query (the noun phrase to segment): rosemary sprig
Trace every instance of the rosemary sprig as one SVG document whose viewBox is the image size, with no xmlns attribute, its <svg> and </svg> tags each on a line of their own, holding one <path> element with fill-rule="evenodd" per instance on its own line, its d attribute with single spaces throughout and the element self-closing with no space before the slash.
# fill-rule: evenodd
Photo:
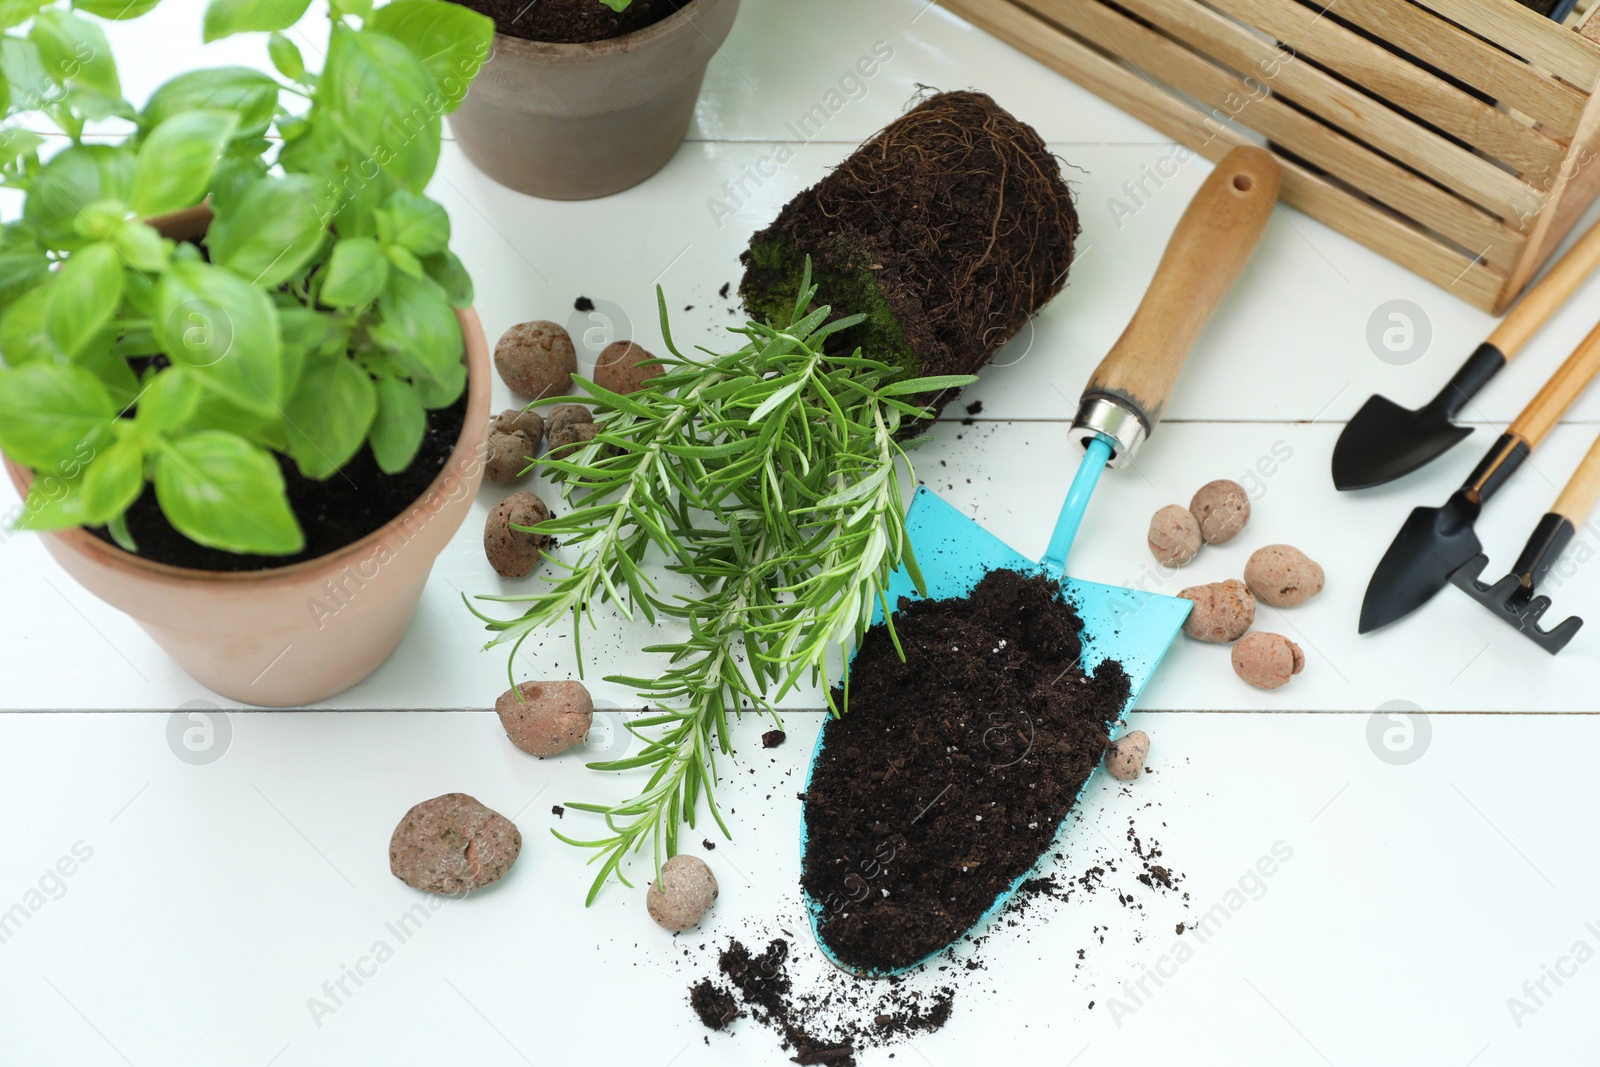
<svg viewBox="0 0 1600 1067">
<path fill-rule="evenodd" d="M 904 525 L 899 466 L 910 467 L 898 437 L 903 421 L 928 415 L 904 398 L 970 383 L 970 375 L 904 379 L 896 368 L 861 354 L 833 355 L 825 351 L 827 338 L 862 321 L 859 315 L 830 321 L 831 307 L 810 308 L 816 293 L 808 271 L 787 330 L 755 323 L 730 331 L 747 339 L 737 352 L 695 360 L 680 353 L 672 341 L 663 295 L 657 294 L 670 358 L 645 390 L 622 397 L 586 383 L 601 412 L 595 440 L 564 460 L 544 462 L 562 481 L 562 494 L 572 510 L 537 527 L 578 552 L 535 593 L 478 599 L 524 603 L 524 614 L 510 621 L 477 614 L 513 649 L 534 630 L 571 615 L 576 633 L 601 602 L 614 602 L 625 615 L 674 619 L 688 635 L 644 649 L 667 656 L 667 666 L 657 679 L 610 676 L 662 710 L 626 724 L 645 748 L 627 759 L 590 764 L 599 771 L 653 770 L 643 789 L 618 805 L 568 804 L 604 816 L 609 833 L 596 839 L 561 839 L 594 852 L 601 865 L 588 896 L 591 903 L 611 873 L 628 884 L 621 863 L 652 840 L 657 865 L 675 853 L 680 823 L 693 827 L 702 799 L 726 835 L 714 798 L 717 754 L 729 752 L 728 715 L 758 709 L 775 716 L 771 703 L 809 674 L 827 685 L 827 656 L 861 637 L 894 569 L 903 563 L 921 588 Z M 694 578 L 698 594 L 664 597 L 644 564 L 651 545 L 667 558 L 666 568 Z"/>
</svg>

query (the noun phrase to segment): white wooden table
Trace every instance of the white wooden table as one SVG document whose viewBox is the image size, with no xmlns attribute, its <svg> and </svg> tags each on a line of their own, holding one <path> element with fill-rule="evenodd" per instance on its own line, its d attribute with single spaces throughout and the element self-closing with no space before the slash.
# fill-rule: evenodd
<svg viewBox="0 0 1600 1067">
<path fill-rule="evenodd" d="M 1126 790 L 1097 779 L 1063 842 L 1067 875 L 1110 860 L 1107 884 L 1134 894 L 1143 911 L 1119 906 L 1115 890 L 1041 907 L 988 942 L 945 1030 L 861 1062 L 1112 1064 L 1147 1055 L 1187 1064 L 1562 1064 L 1588 1062 L 1600 934 L 1588 816 L 1600 797 L 1584 755 L 1600 750 L 1599 624 L 1554 660 L 1451 590 L 1382 636 L 1357 637 L 1355 619 L 1369 573 L 1410 507 L 1441 501 L 1593 321 L 1600 285 L 1593 281 L 1470 410 L 1479 433 L 1416 477 L 1357 497 L 1333 492 L 1327 459 L 1342 422 L 1374 391 L 1419 404 L 1491 328 L 1492 319 L 1287 208 L 1194 354 L 1165 423 L 1132 468 L 1106 477 L 1072 560 L 1076 575 L 1156 588 L 1143 534 L 1150 512 L 1221 476 L 1251 487 L 1256 517 L 1238 544 L 1210 549 L 1163 589 L 1237 575 L 1254 546 L 1297 543 L 1327 567 L 1328 591 L 1308 606 L 1259 619 L 1303 644 L 1309 665 L 1285 691 L 1257 692 L 1233 677 L 1226 650 L 1179 640 L 1133 717 L 1154 736 L 1150 775 Z M 767 753 L 747 720 L 723 795 L 734 837 L 709 854 L 724 893 L 703 931 L 674 943 L 646 919 L 639 893 L 614 886 L 586 911 L 584 856 L 555 841 L 553 803 L 624 795 L 632 783 L 587 772 L 576 758 L 537 762 L 507 745 L 490 709 L 507 665 L 460 603 L 460 595 L 508 590 L 483 561 L 478 529 L 498 493 L 490 486 L 437 567 L 403 648 L 373 678 L 316 710 L 267 713 L 232 707 L 179 672 L 135 626 L 73 585 L 29 534 L 1 534 L 0 799 L 8 816 L 0 863 L 0 1064 L 267 1065 L 430 1062 L 661 1065 L 785 1062 L 772 1035 L 745 1022 L 705 1043 L 684 991 L 713 966 L 697 946 L 799 928 L 796 788 L 820 722 L 815 691 L 790 700 L 787 745 Z M 647 348 L 660 343 L 652 286 L 665 286 L 680 341 L 716 344 L 747 235 L 905 105 L 917 84 L 980 88 L 1042 131 L 1076 182 L 1084 247 L 1067 289 L 968 392 L 984 409 L 970 426 L 957 405 L 916 459 L 925 481 L 1025 553 L 1041 550 L 1074 463 L 1065 431 L 1084 379 L 1124 324 L 1206 163 L 1190 162 L 1127 216 L 1124 186 L 1175 150 L 1158 135 L 924 0 L 747 0 L 731 40 L 711 66 L 692 136 L 665 171 L 635 190 L 596 203 L 546 203 L 496 187 L 447 143 L 432 193 L 448 206 L 489 337 L 526 318 L 569 319 L 575 297 L 588 296 Z M 525 855 L 502 885 L 439 910 L 379 965 L 369 958 L 418 897 L 387 872 L 387 836 L 413 802 L 457 789 L 519 819 Z M 199 0 L 170 1 L 113 34 L 131 99 L 188 65 L 265 62 L 259 39 L 198 46 Z M 1600 397 L 1587 396 L 1478 525 L 1502 572 L 1597 430 Z M 1561 571 L 1556 611 L 1594 614 L 1600 603 L 1600 526 L 1586 528 Z M 1410 301 L 1429 324 L 1427 349 L 1382 360 L 1367 343 L 1369 321 L 1392 300 Z M 612 618 L 584 642 L 598 673 L 651 671 L 643 628 Z M 880 40 L 894 55 L 803 144 L 790 129 Z M 1124 834 L 1130 821 L 1162 844 L 1188 901 L 1135 883 Z M 558 629 L 524 647 L 518 677 L 569 677 L 575 670 L 569 635 Z M 178 710 L 206 710 L 219 729 L 205 763 L 168 739 Z M 1385 748 L 1379 709 L 1413 709 L 1410 750 Z M 827 969 L 802 935 L 797 952 L 802 984 Z M 627 690 L 595 683 L 602 707 L 638 706 Z M 1206 913 L 1215 927 L 1204 941 L 1172 931 Z M 1276 847 L 1293 853 L 1266 879 L 1250 873 Z M 346 968 L 373 972 L 331 1001 Z M 770 174 L 780 143 L 794 158 Z"/>
</svg>

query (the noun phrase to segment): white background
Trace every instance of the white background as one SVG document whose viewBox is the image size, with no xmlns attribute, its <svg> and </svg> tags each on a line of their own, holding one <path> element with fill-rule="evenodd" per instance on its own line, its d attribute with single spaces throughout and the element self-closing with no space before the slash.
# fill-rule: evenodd
<svg viewBox="0 0 1600 1067">
<path fill-rule="evenodd" d="M 1342 423 L 1374 391 L 1412 406 L 1427 399 L 1493 326 L 1493 320 L 1290 209 L 1279 210 L 1234 294 L 1201 339 L 1162 425 L 1133 468 L 1107 474 L 1071 561 L 1074 575 L 1124 585 L 1148 576 L 1147 516 L 1216 477 L 1245 480 L 1255 493 L 1253 524 L 1234 545 L 1209 549 L 1162 590 L 1239 575 L 1252 548 L 1285 540 L 1325 564 L 1328 590 L 1307 606 L 1258 619 L 1305 646 L 1307 670 L 1283 691 L 1257 692 L 1231 674 L 1226 649 L 1178 641 L 1132 719 L 1153 734 L 1152 775 L 1125 789 L 1098 777 L 1063 839 L 1063 875 L 1112 862 L 1106 890 L 1037 908 L 983 945 L 945 1031 L 861 1059 L 955 1066 L 990 1056 L 1086 1066 L 1151 1055 L 1187 1064 L 1562 1064 L 1583 1062 L 1600 965 L 1583 964 L 1517 1025 L 1506 1002 L 1583 942 L 1600 952 L 1588 814 L 1598 800 L 1586 757 L 1600 743 L 1599 624 L 1553 659 L 1452 590 L 1383 634 L 1358 638 L 1354 624 L 1368 575 L 1410 507 L 1442 500 L 1593 322 L 1600 284 L 1593 280 L 1472 407 L 1475 436 L 1417 476 L 1356 497 L 1332 491 L 1327 460 Z M 226 752 L 209 766 L 181 762 L 167 742 L 168 714 L 192 700 L 230 706 L 180 673 L 135 625 L 75 587 L 30 535 L 0 535 L 0 705 L 0 796 L 8 816 L 0 857 L 0 911 L 22 900 L 75 844 L 93 853 L 0 949 L 0 1063 L 98 1065 L 411 1063 L 446 1058 L 498 1065 L 784 1063 L 771 1034 L 744 1022 L 706 1044 L 684 998 L 723 938 L 795 930 L 799 972 L 820 982 L 826 969 L 798 926 L 795 794 L 820 720 L 814 691 L 789 701 L 787 745 L 765 753 L 747 720 L 722 793 L 734 838 L 707 855 L 724 893 L 702 933 L 674 942 L 647 921 L 639 892 L 613 885 L 586 911 L 584 857 L 546 833 L 585 829 L 577 812 L 557 823 L 551 803 L 623 795 L 638 782 L 589 773 L 578 756 L 538 762 L 507 744 L 490 709 L 507 669 L 459 598 L 526 587 L 497 579 L 480 553 L 481 521 L 502 491 L 490 485 L 436 568 L 411 632 L 390 664 L 319 712 L 230 712 Z M 717 297 L 751 231 L 904 107 L 917 84 L 980 88 L 1039 129 L 1070 168 L 1085 231 L 1068 287 L 962 399 L 985 407 L 969 427 L 958 403 L 915 459 L 928 484 L 1025 553 L 1040 552 L 1075 462 L 1064 433 L 1084 380 L 1122 327 L 1206 164 L 1192 161 L 1119 227 L 1108 201 L 1175 148 L 1159 135 L 923 0 L 746 0 L 732 37 L 711 66 L 691 137 L 665 171 L 629 193 L 577 205 L 538 201 L 495 186 L 448 144 L 431 192 L 448 206 L 489 338 L 528 318 L 567 320 L 579 294 L 617 307 L 622 334 L 657 347 L 653 285 L 665 286 L 679 342 L 716 344 L 730 305 Z M 388 833 L 411 803 L 458 789 L 518 819 L 525 855 L 502 885 L 443 908 L 334 1014 L 315 1021 L 306 1004 L 419 899 L 387 872 Z M 198 45 L 199 0 L 169 0 L 151 16 L 112 31 L 129 98 L 140 100 L 175 69 L 265 59 L 259 39 Z M 1600 400 L 1587 395 L 1478 524 L 1501 573 L 1598 429 Z M 1113 1019 L 1107 1007 L 1173 947 L 1173 926 L 1214 905 L 1278 841 L 1294 854 L 1151 998 Z M 1432 341 L 1410 364 L 1385 363 L 1368 345 L 1368 320 L 1392 299 L 1421 307 Z M 881 40 L 895 57 L 806 145 L 785 131 Z M 1390 700 L 1424 708 L 1429 739 L 1409 765 L 1387 763 L 1369 741 L 1370 716 Z M 607 616 L 585 642 L 594 674 L 651 672 L 645 627 Z M 1600 532 L 1584 532 L 1555 591 L 1555 618 L 1600 604 Z M 1135 883 L 1124 834 L 1129 821 L 1161 843 L 1189 901 Z M 571 636 L 556 627 L 514 664 L 519 679 L 572 676 Z M 735 206 L 723 189 L 783 144 L 794 157 Z M 594 682 L 602 706 L 636 707 L 626 689 Z M 712 201 L 738 207 L 717 225 Z"/>
</svg>

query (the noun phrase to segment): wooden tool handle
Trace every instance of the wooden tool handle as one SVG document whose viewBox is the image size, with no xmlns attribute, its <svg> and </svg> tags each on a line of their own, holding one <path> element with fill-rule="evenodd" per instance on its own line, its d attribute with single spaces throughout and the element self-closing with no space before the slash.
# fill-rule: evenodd
<svg viewBox="0 0 1600 1067">
<path fill-rule="evenodd" d="M 1530 449 L 1537 445 L 1600 370 L 1600 325 L 1596 325 L 1510 426 L 1507 433 L 1522 438 Z"/>
<path fill-rule="evenodd" d="M 1550 511 L 1566 518 L 1575 527 L 1581 527 L 1600 498 L 1600 438 L 1597 438 L 1558 496 Z"/>
<path fill-rule="evenodd" d="M 1203 327 L 1248 261 L 1273 210 L 1279 188 L 1280 168 L 1271 154 L 1257 147 L 1236 147 L 1217 164 L 1186 209 L 1168 243 L 1150 285 L 1122 335 L 1092 374 L 1084 397 L 1107 396 L 1133 408 L 1149 432 L 1154 429 L 1184 361 Z"/>
<path fill-rule="evenodd" d="M 1507 360 L 1511 359 L 1570 297 L 1600 263 L 1600 221 L 1597 221 L 1546 273 L 1540 281 L 1527 291 L 1488 338 L 1487 343 L 1495 346 Z"/>
</svg>

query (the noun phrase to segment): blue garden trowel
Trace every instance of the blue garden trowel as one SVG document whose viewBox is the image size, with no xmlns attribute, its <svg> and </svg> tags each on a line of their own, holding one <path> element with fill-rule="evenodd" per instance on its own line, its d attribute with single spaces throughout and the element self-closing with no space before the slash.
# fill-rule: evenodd
<svg viewBox="0 0 1600 1067">
<path fill-rule="evenodd" d="M 907 531 L 930 599 L 966 598 L 987 572 L 1003 568 L 1060 579 L 1063 595 L 1084 621 L 1082 667 L 1088 672 L 1107 659 L 1119 661 L 1130 679 L 1129 707 L 1137 699 L 1193 606 L 1189 600 L 1066 577 L 1065 562 L 1103 469 L 1125 466 L 1155 427 L 1181 367 L 1196 338 L 1252 254 L 1276 202 L 1281 172 L 1270 152 L 1243 146 L 1229 153 L 1207 178 L 1179 221 L 1142 302 L 1115 346 L 1091 376 L 1071 431 L 1072 440 L 1085 450 L 1044 556 L 1038 564 L 1014 550 L 926 488 L 918 488 L 907 517 Z M 890 971 L 862 970 L 838 958 L 821 933 L 824 905 L 806 893 L 812 930 L 827 957 L 841 968 L 864 976 L 885 977 L 912 969 L 943 952 L 942 948 L 914 964 Z M 903 568 L 892 574 L 885 599 L 892 607 L 903 596 L 918 597 L 912 580 Z M 1030 872 L 1022 872 L 980 917 L 975 928 L 1002 911 Z M 837 720 L 830 719 L 821 730 L 806 783 L 807 792 L 830 730 Z M 1113 710 L 1108 723 L 1124 716 L 1126 707 Z M 802 857 L 806 846 L 806 820 L 801 827 Z"/>
</svg>

